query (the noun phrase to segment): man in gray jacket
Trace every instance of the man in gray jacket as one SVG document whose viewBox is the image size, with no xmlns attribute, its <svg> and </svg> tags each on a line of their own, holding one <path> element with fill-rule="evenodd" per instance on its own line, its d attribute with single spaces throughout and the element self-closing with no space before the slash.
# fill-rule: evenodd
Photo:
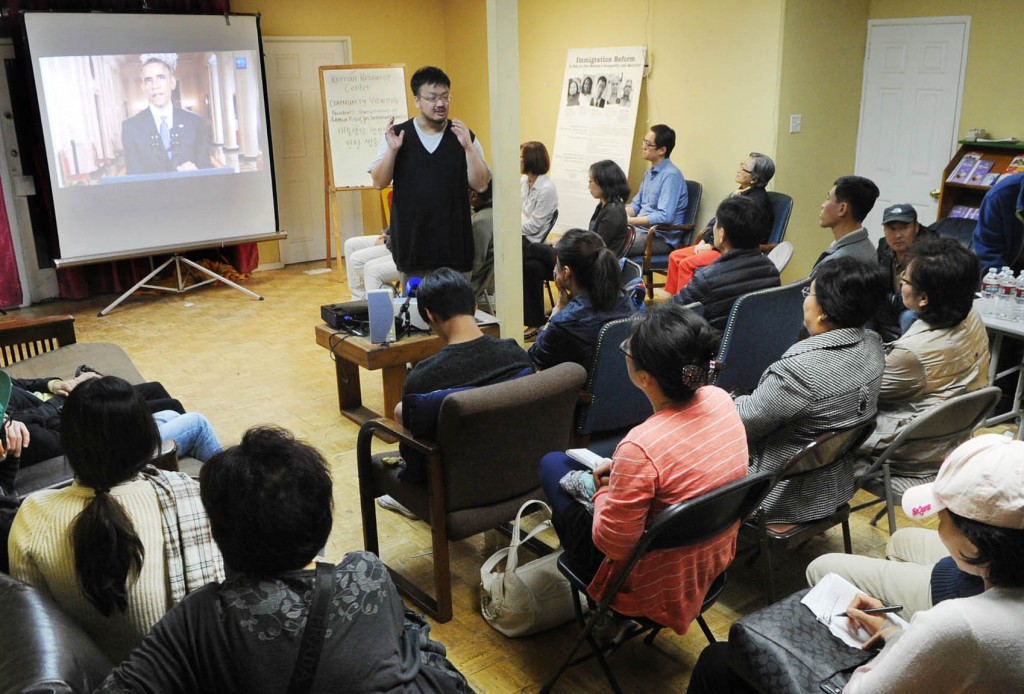
<svg viewBox="0 0 1024 694">
<path fill-rule="evenodd" d="M 869 262 L 875 262 L 875 250 L 868 237 L 867 231 L 863 226 L 863 221 L 872 209 L 879 195 L 879 189 L 871 180 L 858 176 L 844 176 L 837 179 L 822 204 L 818 224 L 823 228 L 831 229 L 834 237 L 833 242 L 817 259 L 811 274 L 823 263 L 845 256 L 853 257 Z"/>
</svg>

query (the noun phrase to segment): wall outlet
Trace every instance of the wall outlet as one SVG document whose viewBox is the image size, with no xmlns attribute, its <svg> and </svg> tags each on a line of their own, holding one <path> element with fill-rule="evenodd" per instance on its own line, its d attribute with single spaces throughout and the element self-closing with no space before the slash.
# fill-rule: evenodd
<svg viewBox="0 0 1024 694">
<path fill-rule="evenodd" d="M 792 134 L 801 132 L 802 120 L 802 116 L 798 114 L 794 114 L 790 116 L 789 129 L 789 133 Z"/>
</svg>

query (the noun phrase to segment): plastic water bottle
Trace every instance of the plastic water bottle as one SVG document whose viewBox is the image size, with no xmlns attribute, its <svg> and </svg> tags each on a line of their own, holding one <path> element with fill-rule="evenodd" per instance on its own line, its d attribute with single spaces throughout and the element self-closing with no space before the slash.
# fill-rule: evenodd
<svg viewBox="0 0 1024 694">
<path fill-rule="evenodd" d="M 1015 306 L 1015 302 L 1017 283 L 1012 270 L 1009 266 L 1004 266 L 1000 274 L 999 285 L 999 292 L 997 298 L 997 317 L 1006 320 L 1012 320 Z"/>
<path fill-rule="evenodd" d="M 996 268 L 992 266 L 982 280 L 981 289 L 981 295 L 982 301 L 980 307 L 981 314 L 984 316 L 995 316 L 995 310 L 996 296 L 999 290 L 999 282 Z"/>
<path fill-rule="evenodd" d="M 1017 283 L 1015 301 L 1015 310 L 1013 320 L 1019 322 L 1024 320 L 1024 271 L 1022 271 L 1018 279 Z"/>
</svg>

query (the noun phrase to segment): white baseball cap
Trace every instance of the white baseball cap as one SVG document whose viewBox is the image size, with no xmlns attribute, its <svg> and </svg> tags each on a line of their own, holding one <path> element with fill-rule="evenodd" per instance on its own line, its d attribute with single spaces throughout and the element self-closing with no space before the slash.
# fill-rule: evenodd
<svg viewBox="0 0 1024 694">
<path fill-rule="evenodd" d="M 1024 441 L 1018 441 L 996 434 L 988 434 L 973 438 L 956 448 L 943 463 L 934 482 L 913 487 L 904 492 L 901 504 L 908 517 L 915 519 L 927 518 L 944 509 L 948 509 L 959 516 L 997 527 L 1024 530 Z"/>
</svg>

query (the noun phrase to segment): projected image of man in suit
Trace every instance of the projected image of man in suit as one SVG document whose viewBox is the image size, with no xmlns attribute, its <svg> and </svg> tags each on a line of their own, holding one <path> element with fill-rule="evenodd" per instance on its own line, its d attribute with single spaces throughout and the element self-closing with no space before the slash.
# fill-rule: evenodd
<svg viewBox="0 0 1024 694">
<path fill-rule="evenodd" d="M 122 122 L 122 134 L 126 175 L 182 171 L 212 168 L 206 126 L 201 117 L 174 104 L 171 97 L 178 84 L 174 74 L 177 61 L 177 54 L 144 54 L 139 57 L 143 64 L 140 78 L 142 89 L 149 101 L 149 107 Z"/>
</svg>

